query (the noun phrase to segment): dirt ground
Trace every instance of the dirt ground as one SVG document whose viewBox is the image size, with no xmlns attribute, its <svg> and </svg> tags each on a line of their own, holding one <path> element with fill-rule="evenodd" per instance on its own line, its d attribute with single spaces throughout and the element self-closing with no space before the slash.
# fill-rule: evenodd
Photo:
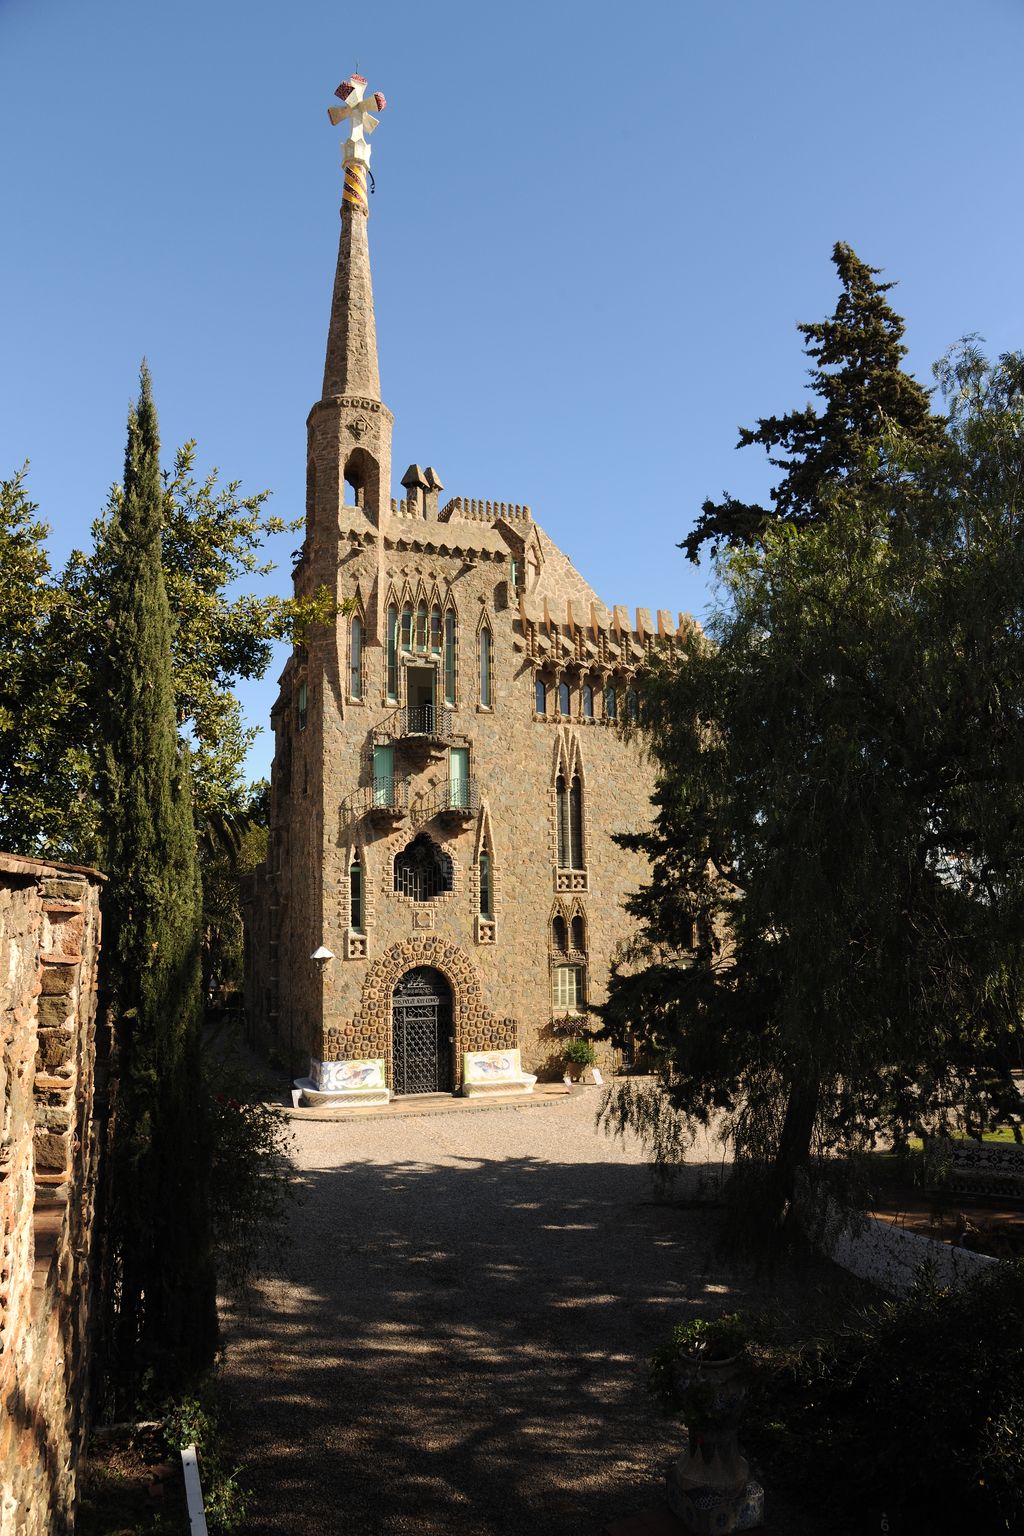
<svg viewBox="0 0 1024 1536">
<path fill-rule="evenodd" d="M 837 1274 L 829 1267 L 761 1280 L 716 1256 L 716 1213 L 693 1202 L 655 1200 L 639 1146 L 612 1141 L 595 1128 L 596 1089 L 534 1107 L 495 1107 L 478 1114 L 439 1113 L 358 1121 L 295 1120 L 295 1162 L 300 1199 L 292 1212 L 287 1273 L 264 1286 L 250 1318 L 229 1317 L 222 1377 L 230 1446 L 254 1495 L 251 1531 L 289 1536 L 581 1536 L 660 1501 L 664 1464 L 683 1447 L 680 1427 L 659 1417 L 644 1387 L 648 1358 L 671 1324 L 684 1316 L 828 1292 Z M 805 1533 L 813 1528 L 788 1517 L 776 1505 L 770 1529 Z"/>
</svg>

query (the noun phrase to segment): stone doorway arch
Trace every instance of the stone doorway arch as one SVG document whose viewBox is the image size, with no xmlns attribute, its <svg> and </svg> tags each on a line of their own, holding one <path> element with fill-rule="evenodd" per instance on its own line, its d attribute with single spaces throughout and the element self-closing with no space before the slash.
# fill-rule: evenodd
<svg viewBox="0 0 1024 1536">
<path fill-rule="evenodd" d="M 440 971 L 430 966 L 419 966 L 405 972 L 395 984 L 391 1002 L 392 1090 L 396 1095 L 452 1092 L 455 1080 L 453 1007 L 451 989 Z"/>
</svg>

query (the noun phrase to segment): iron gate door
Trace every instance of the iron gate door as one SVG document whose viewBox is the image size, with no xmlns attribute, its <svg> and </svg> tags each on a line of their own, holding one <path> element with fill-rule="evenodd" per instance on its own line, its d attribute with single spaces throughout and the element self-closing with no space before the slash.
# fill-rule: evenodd
<svg viewBox="0 0 1024 1536">
<path fill-rule="evenodd" d="M 450 990 L 440 973 L 430 968 L 418 968 L 403 976 L 395 987 L 392 1006 L 393 1064 L 393 1091 L 396 1095 L 441 1092 L 450 1092 L 452 1087 L 452 1014 Z"/>
</svg>

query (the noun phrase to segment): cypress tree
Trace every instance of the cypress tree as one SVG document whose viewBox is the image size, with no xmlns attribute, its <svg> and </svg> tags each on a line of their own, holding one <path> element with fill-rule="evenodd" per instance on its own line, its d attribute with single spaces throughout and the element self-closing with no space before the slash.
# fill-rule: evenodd
<svg viewBox="0 0 1024 1536">
<path fill-rule="evenodd" d="M 127 1395 L 145 1378 L 154 1390 L 175 1390 L 211 1361 L 216 1342 L 215 1287 L 208 1212 L 208 1141 L 201 1084 L 201 895 L 188 758 L 178 739 L 171 661 L 172 627 L 164 580 L 161 540 L 166 501 L 160 474 L 158 429 L 148 370 L 143 363 L 138 404 L 129 415 L 123 494 L 113 517 L 103 707 L 106 850 L 109 890 L 106 953 L 117 1044 L 117 1096 L 115 1108 L 110 1222 L 112 1375 L 115 1392 Z"/>
<path fill-rule="evenodd" d="M 902 341 L 905 325 L 884 296 L 895 284 L 877 282 L 879 270 L 863 263 L 849 246 L 839 241 L 831 254 L 843 288 L 831 319 L 797 326 L 805 339 L 805 352 L 812 361 L 809 387 L 825 401 L 820 415 L 811 405 L 785 415 L 759 419 L 756 429 L 741 428 L 738 447 L 760 444 L 768 451 L 771 464 L 785 473 L 770 495 L 772 507 L 743 503 L 726 494 L 721 502 L 706 500 L 694 528 L 680 546 L 696 564 L 702 546 L 751 544 L 768 523 L 785 521 L 801 527 L 825 516 L 829 491 L 864 465 L 866 449 L 879 444 L 884 427 L 891 424 L 926 447 L 940 445 L 945 421 L 931 412 L 928 392 L 900 367 L 907 350 Z"/>
</svg>

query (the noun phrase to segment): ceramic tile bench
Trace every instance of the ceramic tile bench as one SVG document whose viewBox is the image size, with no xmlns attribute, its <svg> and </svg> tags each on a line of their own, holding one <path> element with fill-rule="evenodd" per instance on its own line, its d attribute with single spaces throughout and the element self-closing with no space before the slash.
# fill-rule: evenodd
<svg viewBox="0 0 1024 1536">
<path fill-rule="evenodd" d="M 508 1050 L 464 1053 L 463 1059 L 462 1094 L 467 1097 L 496 1095 L 531 1095 L 537 1080 L 535 1075 L 522 1071 L 519 1048 Z"/>
<path fill-rule="evenodd" d="M 934 1138 L 927 1147 L 927 1187 L 931 1190 L 944 1190 L 964 1194 L 1006 1196 L 1013 1199 L 1024 1199 L 1024 1146 L 1018 1145 Z"/>
<path fill-rule="evenodd" d="M 296 1095 L 304 1106 L 327 1105 L 338 1107 L 364 1107 L 372 1105 L 386 1105 L 392 1096 L 386 1085 L 384 1058 L 327 1062 L 310 1061 L 310 1077 L 295 1080 Z"/>
</svg>

